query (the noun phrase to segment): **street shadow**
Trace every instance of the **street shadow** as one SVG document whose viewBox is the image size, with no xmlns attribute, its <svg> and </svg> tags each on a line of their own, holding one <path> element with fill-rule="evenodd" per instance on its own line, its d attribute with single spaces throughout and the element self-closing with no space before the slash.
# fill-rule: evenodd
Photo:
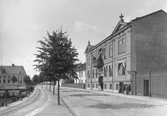
<svg viewBox="0 0 167 116">
<path fill-rule="evenodd" d="M 153 105 L 144 104 L 136 103 L 119 103 L 111 104 L 99 103 L 99 104 L 88 106 L 90 108 L 107 109 L 128 109 L 143 108 L 150 108 L 155 106 Z"/>
<path fill-rule="evenodd" d="M 102 94 L 72 94 L 74 95 L 69 95 L 73 97 L 78 97 L 91 96 L 108 96 L 110 95 Z"/>
</svg>

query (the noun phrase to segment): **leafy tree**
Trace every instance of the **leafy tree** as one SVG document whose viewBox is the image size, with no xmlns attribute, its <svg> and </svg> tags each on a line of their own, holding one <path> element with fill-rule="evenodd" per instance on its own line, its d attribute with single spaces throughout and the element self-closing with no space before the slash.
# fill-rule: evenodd
<svg viewBox="0 0 167 116">
<path fill-rule="evenodd" d="M 72 42 L 70 38 L 69 40 L 67 33 L 62 31 L 62 29 L 59 29 L 55 32 L 54 30 L 52 34 L 47 33 L 48 37 L 49 38 L 44 38 L 44 41 L 40 40 L 41 41 L 37 41 L 40 43 L 41 47 L 37 47 L 38 51 L 38 54 L 34 54 L 36 55 L 36 59 L 34 61 L 38 63 L 35 65 L 36 69 L 40 71 L 44 71 L 49 78 L 55 82 L 57 79 L 58 83 L 58 105 L 60 105 L 59 87 L 59 83 L 60 79 L 66 79 L 72 77 L 77 78 L 77 75 L 74 69 L 76 68 L 76 63 L 78 60 L 78 54 L 76 49 L 72 46 Z"/>
<path fill-rule="evenodd" d="M 17 78 L 14 76 L 12 76 L 11 80 L 13 83 L 17 82 Z"/>
<path fill-rule="evenodd" d="M 24 77 L 24 81 L 26 84 L 27 85 L 31 83 L 31 80 L 29 75 Z"/>
<path fill-rule="evenodd" d="M 39 76 L 38 75 L 34 75 L 32 79 L 33 83 L 37 84 L 39 81 Z"/>
</svg>

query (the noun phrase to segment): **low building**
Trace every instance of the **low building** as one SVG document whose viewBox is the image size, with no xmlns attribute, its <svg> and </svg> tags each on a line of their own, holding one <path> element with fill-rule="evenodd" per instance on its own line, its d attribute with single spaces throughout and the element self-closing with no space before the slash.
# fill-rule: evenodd
<svg viewBox="0 0 167 116">
<path fill-rule="evenodd" d="M 78 76 L 78 79 L 74 79 L 74 83 L 85 83 L 86 77 L 85 73 L 86 75 L 86 63 L 83 64 L 81 64 L 81 65 L 77 67 L 76 71 Z"/>
<path fill-rule="evenodd" d="M 95 66 L 94 68 L 94 63 L 93 59 L 97 59 L 99 53 L 98 53 L 101 48 L 103 52 L 103 57 L 104 63 L 103 70 L 102 79 L 104 91 L 113 91 L 122 93 L 126 84 L 129 86 L 132 93 L 148 96 L 148 95 L 159 96 L 166 96 L 167 94 L 167 34 L 167 13 L 162 10 L 160 10 L 141 17 L 137 17 L 137 18 L 128 22 L 124 22 L 123 15 L 120 16 L 120 20 L 111 34 L 100 42 L 93 46 L 89 42 L 87 47 L 85 51 L 86 59 L 86 89 L 98 89 L 99 81 L 99 71 Z"/>
<path fill-rule="evenodd" d="M 26 75 L 27 75 L 23 66 L 17 66 L 13 64 L 11 65 L 13 66 L 0 66 L 0 87 L 1 89 L 6 88 L 11 88 L 20 86 L 24 86 L 25 85 L 24 78 Z M 14 84 L 11 79 L 12 79 L 12 78 L 14 75 L 17 79 L 17 80 Z"/>
</svg>

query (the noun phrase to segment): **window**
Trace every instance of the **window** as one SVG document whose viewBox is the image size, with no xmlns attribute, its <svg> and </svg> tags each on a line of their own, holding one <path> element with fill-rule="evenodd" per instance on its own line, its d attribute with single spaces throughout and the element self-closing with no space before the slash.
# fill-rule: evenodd
<svg viewBox="0 0 167 116">
<path fill-rule="evenodd" d="M 106 67 L 108 66 L 104 67 L 104 77 L 107 77 L 107 71 L 108 67 Z"/>
<path fill-rule="evenodd" d="M 107 86 L 105 83 L 105 88 L 106 90 Z"/>
<path fill-rule="evenodd" d="M 112 84 L 110 84 L 110 89 L 112 89 Z"/>
<path fill-rule="evenodd" d="M 96 84 L 96 88 L 98 88 L 98 84 Z"/>
<path fill-rule="evenodd" d="M 118 75 L 125 75 L 126 67 L 126 66 L 125 62 L 121 62 L 123 63 L 119 63 L 118 66 Z"/>
<path fill-rule="evenodd" d="M 116 90 L 118 90 L 118 86 L 120 85 L 116 84 Z"/>
<path fill-rule="evenodd" d="M 83 71 L 80 71 L 79 73 L 79 77 L 83 77 Z"/>
<path fill-rule="evenodd" d="M 113 55 L 113 46 L 111 44 L 109 47 L 109 57 L 111 58 Z"/>
<path fill-rule="evenodd" d="M 118 41 L 118 53 L 121 54 L 125 52 L 125 38 L 124 38 Z"/>
<path fill-rule="evenodd" d="M 8 79 L 8 83 L 10 83 L 10 79 Z"/>
<path fill-rule="evenodd" d="M 94 89 L 94 85 L 93 83 L 93 87 Z"/>
<path fill-rule="evenodd" d="M 113 76 L 113 66 L 111 64 L 109 67 L 109 76 Z"/>
<path fill-rule="evenodd" d="M 104 48 L 104 59 L 107 59 L 107 48 Z"/>
<path fill-rule="evenodd" d="M 1 75 L 0 77 L 1 79 Z"/>
<path fill-rule="evenodd" d="M 89 57 L 88 55 L 87 60 L 88 65 L 90 65 L 90 55 Z"/>
<path fill-rule="evenodd" d="M 3 76 L 3 78 L 6 78 L 6 76 Z"/>
<path fill-rule="evenodd" d="M 90 84 L 88 84 L 88 87 L 90 87 Z"/>
<path fill-rule="evenodd" d="M 90 71 L 87 71 L 87 75 L 89 79 L 90 77 Z"/>
<path fill-rule="evenodd" d="M 0 82 L 1 84 L 1 79 Z"/>
<path fill-rule="evenodd" d="M 6 83 L 6 80 L 3 80 L 3 83 Z"/>
<path fill-rule="evenodd" d="M 92 78 L 94 78 L 94 69 L 92 69 Z"/>
</svg>

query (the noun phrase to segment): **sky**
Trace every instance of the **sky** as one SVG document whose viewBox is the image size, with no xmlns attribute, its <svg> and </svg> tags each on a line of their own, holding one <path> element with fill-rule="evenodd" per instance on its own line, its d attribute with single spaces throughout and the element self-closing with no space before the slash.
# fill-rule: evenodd
<svg viewBox="0 0 167 116">
<path fill-rule="evenodd" d="M 38 53 L 36 47 L 40 46 L 38 42 L 40 40 L 45 40 L 42 38 L 47 37 L 47 31 L 51 33 L 62 27 L 63 31 L 67 31 L 72 41 L 73 45 L 77 50 L 79 54 L 79 59 L 83 64 L 85 61 L 85 56 L 84 52 L 89 40 L 92 45 L 95 45 L 110 35 L 118 22 L 120 14 L 122 13 L 124 17 L 125 22 L 128 22 L 133 19 L 143 16 L 161 9 L 167 12 L 167 0 L 0 0 L 0 61 L 1 65 L 12 65 L 12 64 L 24 66 L 26 73 L 32 77 L 36 74 L 39 74 L 39 72 L 35 71 L 33 65 L 35 64 L 33 60 L 36 58 L 34 54 Z"/>
</svg>

